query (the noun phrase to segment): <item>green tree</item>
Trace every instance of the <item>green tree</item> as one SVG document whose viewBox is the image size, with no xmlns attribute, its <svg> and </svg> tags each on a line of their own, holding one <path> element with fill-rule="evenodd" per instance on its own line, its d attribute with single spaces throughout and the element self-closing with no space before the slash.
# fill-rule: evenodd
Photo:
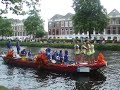
<svg viewBox="0 0 120 90">
<path fill-rule="evenodd" d="M 36 9 L 36 5 L 33 1 L 32 6 L 33 4 L 32 10 L 29 11 L 29 16 L 25 21 L 24 23 L 25 29 L 28 35 L 33 35 L 33 37 L 43 37 L 45 34 L 44 28 L 43 25 L 44 27 L 43 21 L 38 13 L 41 11 L 38 9 Z"/>
<path fill-rule="evenodd" d="M 31 9 L 32 7 L 33 2 L 35 5 L 40 6 L 40 4 L 39 0 L 1 0 L 0 5 L 4 7 L 0 7 L 0 15 L 3 14 L 5 14 L 11 11 L 12 11 L 12 13 L 19 15 L 24 15 L 28 13 L 27 10 L 27 9 Z M 24 8 L 26 8 L 26 6 L 29 7 L 25 10 Z"/>
<path fill-rule="evenodd" d="M 73 7 L 75 11 L 75 15 L 73 17 L 73 24 L 75 33 L 83 32 L 87 32 L 88 30 L 89 34 L 89 39 L 91 39 L 91 33 L 93 33 L 93 29 L 94 30 L 98 32 L 102 32 L 106 26 L 108 21 L 107 17 L 107 13 L 105 8 L 102 6 L 101 5 L 100 0 L 72 0 L 74 1 L 73 6 Z"/>
<path fill-rule="evenodd" d="M 33 16 L 29 16 L 25 21 L 24 23 L 25 29 L 28 35 L 33 35 L 34 38 L 36 35 L 37 34 L 38 37 L 38 34 L 37 33 L 40 33 L 40 31 L 43 32 L 44 30 L 43 25 L 40 23 L 42 23 L 39 19 L 39 17 Z"/>
<path fill-rule="evenodd" d="M 9 36 L 13 34 L 11 33 L 13 33 L 11 24 L 10 20 L 9 20 L 6 18 L 0 17 L 0 34 L 2 37 L 3 39 L 3 36 Z"/>
</svg>

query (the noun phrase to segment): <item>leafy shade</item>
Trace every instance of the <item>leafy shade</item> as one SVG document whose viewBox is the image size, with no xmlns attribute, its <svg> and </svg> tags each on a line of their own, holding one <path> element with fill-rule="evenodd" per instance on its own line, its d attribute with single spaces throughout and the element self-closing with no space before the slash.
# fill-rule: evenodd
<svg viewBox="0 0 120 90">
<path fill-rule="evenodd" d="M 6 14 L 10 11 L 12 11 L 13 14 L 22 15 L 28 14 L 27 13 L 27 11 L 23 8 L 27 8 L 28 6 L 28 9 L 32 8 L 32 6 L 33 2 L 36 6 L 40 6 L 39 1 L 40 0 L 1 0 L 0 5 L 1 5 L 4 7 L 0 8 L 0 16 L 2 14 Z"/>
<path fill-rule="evenodd" d="M 102 32 L 106 26 L 108 21 L 107 16 L 106 8 L 105 10 L 101 5 L 99 0 L 72 0 L 74 1 L 73 6 L 73 7 L 75 11 L 75 15 L 73 17 L 73 24 L 75 32 L 76 33 L 82 32 L 80 33 L 87 32 L 88 30 L 89 34 L 89 39 L 91 39 L 91 35 L 93 32 L 94 29 L 96 32 Z"/>
<path fill-rule="evenodd" d="M 38 33 L 45 31 L 44 30 L 43 25 L 43 21 L 38 18 L 40 17 L 38 17 L 34 15 L 35 16 L 30 16 L 26 19 L 24 23 L 25 29 L 28 35 L 33 35 L 35 38 L 36 34 L 38 37 Z"/>
<path fill-rule="evenodd" d="M 0 17 L 0 34 L 3 38 L 3 36 L 8 36 L 12 35 L 12 31 L 13 33 L 11 24 L 10 20 L 9 20 L 6 18 Z"/>
</svg>

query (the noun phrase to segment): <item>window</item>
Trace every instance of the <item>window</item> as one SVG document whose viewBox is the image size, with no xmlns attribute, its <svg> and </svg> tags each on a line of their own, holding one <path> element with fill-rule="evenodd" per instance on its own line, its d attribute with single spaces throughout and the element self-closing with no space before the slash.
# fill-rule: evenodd
<svg viewBox="0 0 120 90">
<path fill-rule="evenodd" d="M 51 34 L 51 30 L 50 28 L 48 33 L 49 33 L 50 36 Z"/>
<path fill-rule="evenodd" d="M 51 27 L 51 22 L 49 22 L 48 25 L 48 27 Z"/>
<path fill-rule="evenodd" d="M 113 27 L 113 34 L 116 34 L 116 27 Z"/>
<path fill-rule="evenodd" d="M 62 29 L 62 35 L 66 34 L 65 33 L 64 29 Z"/>
<path fill-rule="evenodd" d="M 110 30 L 107 30 L 107 34 L 110 34 Z"/>
<path fill-rule="evenodd" d="M 120 18 L 118 21 L 118 24 L 120 24 Z"/>
<path fill-rule="evenodd" d="M 56 22 L 57 25 L 55 26 L 59 27 L 59 22 Z"/>
<path fill-rule="evenodd" d="M 120 34 L 120 27 L 118 27 L 118 34 Z"/>
<path fill-rule="evenodd" d="M 112 24 L 116 24 L 116 19 L 113 19 L 112 22 Z"/>
<path fill-rule="evenodd" d="M 61 27 L 64 27 L 64 21 L 61 21 Z"/>
<path fill-rule="evenodd" d="M 65 21 L 65 27 L 68 27 L 68 21 Z"/>
<path fill-rule="evenodd" d="M 107 34 L 110 34 L 110 27 L 107 27 Z"/>
<path fill-rule="evenodd" d="M 56 35 L 59 35 L 59 29 L 56 30 Z"/>
<path fill-rule="evenodd" d="M 69 27 L 73 27 L 72 21 L 69 21 Z"/>
<path fill-rule="evenodd" d="M 73 34 L 73 32 L 71 28 L 70 30 L 70 34 Z"/>
<path fill-rule="evenodd" d="M 111 37 L 108 37 L 108 40 L 111 40 Z"/>
</svg>

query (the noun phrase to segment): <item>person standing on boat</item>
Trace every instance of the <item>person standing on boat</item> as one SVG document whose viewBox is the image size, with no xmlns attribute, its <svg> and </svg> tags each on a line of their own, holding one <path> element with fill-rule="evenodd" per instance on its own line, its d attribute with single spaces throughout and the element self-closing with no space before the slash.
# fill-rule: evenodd
<svg viewBox="0 0 120 90">
<path fill-rule="evenodd" d="M 74 50 L 75 58 L 75 64 L 79 64 L 80 58 L 80 48 L 78 42 L 77 40 L 74 46 Z"/>
<path fill-rule="evenodd" d="M 49 60 L 51 59 L 51 49 L 48 47 L 46 50 L 46 54 Z"/>
<path fill-rule="evenodd" d="M 88 63 L 89 64 L 91 64 L 91 49 L 90 42 L 88 41 L 86 41 L 86 48 L 87 46 L 86 52 Z"/>
<path fill-rule="evenodd" d="M 8 49 L 12 49 L 12 45 L 10 40 L 6 43 L 8 44 L 6 44 Z"/>
<path fill-rule="evenodd" d="M 69 51 L 65 50 L 64 59 L 64 64 L 68 64 L 68 52 Z"/>
<path fill-rule="evenodd" d="M 87 47 L 86 46 L 86 42 L 83 42 L 82 46 L 81 44 L 81 59 L 83 63 L 85 60 L 86 51 Z"/>
<path fill-rule="evenodd" d="M 64 59 L 62 50 L 61 49 L 59 55 L 60 63 L 61 63 L 65 62 L 63 61 Z"/>
<path fill-rule="evenodd" d="M 94 43 L 93 45 L 94 41 L 91 41 L 90 45 L 91 53 L 91 63 L 94 63 L 95 62 L 95 58 L 94 55 L 95 54 Z"/>
<path fill-rule="evenodd" d="M 16 44 L 17 52 L 18 55 L 20 52 L 20 45 L 18 41 Z"/>
</svg>

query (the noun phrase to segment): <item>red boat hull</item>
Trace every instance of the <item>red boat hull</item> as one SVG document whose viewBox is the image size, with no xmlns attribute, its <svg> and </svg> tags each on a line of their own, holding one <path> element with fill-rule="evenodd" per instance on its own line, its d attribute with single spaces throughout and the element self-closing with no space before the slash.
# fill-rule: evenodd
<svg viewBox="0 0 120 90">
<path fill-rule="evenodd" d="M 83 63 L 79 64 L 66 64 L 68 65 L 62 64 L 48 64 L 43 66 L 42 68 L 50 70 L 64 71 L 71 72 L 88 72 L 92 71 L 93 70 L 97 70 L 106 66 L 106 63 L 102 64 L 98 64 L 97 62 L 93 64 L 81 64 Z M 89 71 L 88 70 L 86 71 L 87 70 L 83 71 L 83 67 L 84 68 L 90 69 L 89 70 Z M 77 69 L 79 69 L 77 68 L 82 69 L 82 71 L 78 71 Z"/>
<path fill-rule="evenodd" d="M 50 63 L 49 60 L 45 59 L 45 55 L 42 54 L 38 55 L 37 61 L 38 59 L 39 63 L 35 63 L 34 61 L 36 60 L 32 61 L 24 60 L 11 58 L 10 60 L 10 58 L 8 59 L 7 57 L 3 57 L 4 61 L 8 64 L 15 66 L 24 67 L 37 69 L 41 69 L 42 67 L 42 69 L 55 70 L 59 71 L 74 72 L 90 72 L 92 70 L 96 70 L 106 66 L 107 64 L 107 62 L 105 60 L 103 55 L 102 54 L 101 52 L 98 56 L 98 59 L 94 62 L 96 63 L 90 64 L 89 65 L 86 61 L 86 63 L 74 64 L 58 64 Z"/>
<path fill-rule="evenodd" d="M 9 59 L 5 57 L 3 58 L 6 63 L 13 66 L 17 66 L 22 67 L 31 68 L 38 69 L 39 68 L 39 64 L 35 63 L 32 61 L 25 60 L 17 59 L 11 58 L 13 59 Z"/>
</svg>

